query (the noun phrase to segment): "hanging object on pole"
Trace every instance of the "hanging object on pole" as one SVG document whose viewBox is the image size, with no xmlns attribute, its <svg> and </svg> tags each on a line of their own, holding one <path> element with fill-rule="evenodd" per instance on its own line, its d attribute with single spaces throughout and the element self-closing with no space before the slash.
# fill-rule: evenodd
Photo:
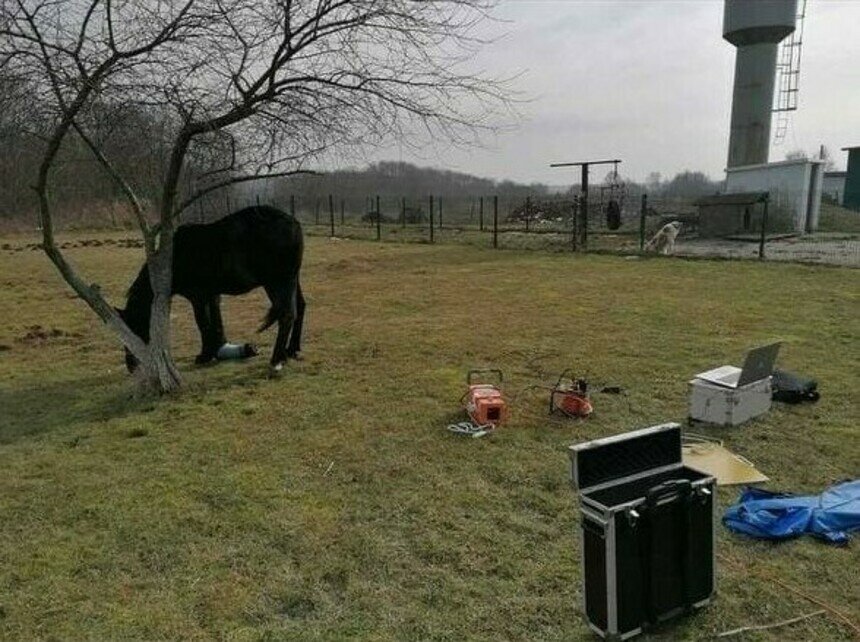
<svg viewBox="0 0 860 642">
<path fill-rule="evenodd" d="M 618 230 L 621 226 L 622 222 L 622 209 L 624 200 L 626 196 L 626 187 L 618 176 L 617 162 L 608 177 L 608 184 L 601 188 L 601 197 L 604 189 L 609 189 L 609 200 L 605 208 L 607 228 L 612 231 Z"/>
<path fill-rule="evenodd" d="M 551 168 L 559 167 L 570 167 L 577 166 L 581 168 L 581 179 L 578 211 L 581 221 L 579 228 L 580 236 L 580 245 L 583 249 L 587 249 L 588 223 L 588 202 L 589 168 L 592 165 L 613 164 L 617 170 L 617 165 L 622 162 L 619 158 L 618 159 L 607 160 L 576 162 L 556 163 L 550 164 Z"/>
</svg>

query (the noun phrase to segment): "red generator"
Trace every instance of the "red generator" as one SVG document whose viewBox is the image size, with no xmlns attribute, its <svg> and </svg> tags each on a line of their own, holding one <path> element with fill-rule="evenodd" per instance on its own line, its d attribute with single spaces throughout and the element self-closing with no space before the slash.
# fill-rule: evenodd
<svg viewBox="0 0 860 642">
<path fill-rule="evenodd" d="M 503 380 L 503 375 L 500 369 L 474 369 L 467 372 L 467 383 L 468 389 L 463 397 L 466 412 L 474 424 L 481 426 L 488 425 L 496 426 L 504 422 L 507 418 L 507 403 L 502 394 L 501 387 Z M 487 382 L 483 375 L 494 375 L 493 382 Z"/>
<path fill-rule="evenodd" d="M 555 385 L 551 390 L 549 401 L 549 415 L 558 411 L 569 417 L 576 418 L 585 418 L 591 415 L 593 411 L 593 406 L 588 395 L 588 385 L 585 379 L 573 376 L 572 371 L 568 369 L 561 373 Z"/>
</svg>

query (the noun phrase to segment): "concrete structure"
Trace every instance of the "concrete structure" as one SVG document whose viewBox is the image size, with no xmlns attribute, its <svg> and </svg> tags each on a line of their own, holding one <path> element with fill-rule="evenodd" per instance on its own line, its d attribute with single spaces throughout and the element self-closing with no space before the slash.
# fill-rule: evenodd
<svg viewBox="0 0 860 642">
<path fill-rule="evenodd" d="M 850 209 L 860 210 L 860 146 L 845 147 L 842 151 L 848 151 L 848 161 L 845 184 L 843 202 L 843 206 Z"/>
<path fill-rule="evenodd" d="M 768 191 L 770 195 L 770 203 L 767 233 L 786 232 L 806 233 L 816 231 L 818 224 L 823 175 L 823 161 L 801 159 L 783 161 L 774 163 L 727 168 L 726 189 L 727 194 Z"/>
<path fill-rule="evenodd" d="M 760 233 L 765 203 L 768 197 L 767 192 L 740 193 L 713 195 L 700 198 L 694 204 L 698 209 L 698 238 L 718 238 L 749 234 Z"/>
<path fill-rule="evenodd" d="M 847 172 L 842 172 L 833 171 L 829 172 L 825 172 L 822 184 L 822 196 L 829 198 L 835 203 L 839 205 L 843 204 L 844 191 L 846 182 Z"/>
<path fill-rule="evenodd" d="M 794 31 L 797 11 L 797 0 L 725 0 L 724 12 L 723 37 L 737 48 L 728 160 L 728 168 L 762 164 L 768 161 L 778 46 L 783 39 Z"/>
</svg>

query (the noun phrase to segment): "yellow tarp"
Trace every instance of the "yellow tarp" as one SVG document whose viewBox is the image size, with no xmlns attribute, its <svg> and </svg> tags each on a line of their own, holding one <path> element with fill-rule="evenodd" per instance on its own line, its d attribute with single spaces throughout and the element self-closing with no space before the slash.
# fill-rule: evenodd
<svg viewBox="0 0 860 642">
<path fill-rule="evenodd" d="M 718 485 L 753 484 L 768 481 L 767 477 L 757 470 L 751 462 L 723 447 L 721 442 L 711 440 L 697 436 L 685 435 L 682 450 L 683 463 L 691 468 L 715 476 Z"/>
</svg>

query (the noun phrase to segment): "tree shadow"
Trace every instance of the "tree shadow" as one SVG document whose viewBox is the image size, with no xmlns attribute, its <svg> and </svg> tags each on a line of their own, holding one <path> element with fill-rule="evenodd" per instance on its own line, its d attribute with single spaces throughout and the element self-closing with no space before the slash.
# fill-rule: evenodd
<svg viewBox="0 0 860 642">
<path fill-rule="evenodd" d="M 157 400 L 136 397 L 128 383 L 113 375 L 103 374 L 86 378 L 56 381 L 20 388 L 0 388 L 0 406 L 3 410 L 0 420 L 0 444 L 9 444 L 21 439 L 35 436 L 82 423 L 99 422 L 153 409 Z"/>
<path fill-rule="evenodd" d="M 148 395 L 137 393 L 130 375 L 101 374 L 81 378 L 53 381 L 15 388 L 0 388 L 0 445 L 13 443 L 17 441 L 77 425 L 102 422 L 151 412 L 160 406 L 186 400 L 198 401 L 213 394 L 224 394 L 232 390 L 252 391 L 290 377 L 316 374 L 319 368 L 307 363 L 300 366 L 291 361 L 281 376 L 273 380 L 268 377 L 268 360 L 257 357 L 250 360 L 216 363 L 203 366 L 194 365 L 192 359 L 179 359 L 177 364 L 184 379 L 184 387 L 180 392 L 167 396 Z"/>
</svg>

